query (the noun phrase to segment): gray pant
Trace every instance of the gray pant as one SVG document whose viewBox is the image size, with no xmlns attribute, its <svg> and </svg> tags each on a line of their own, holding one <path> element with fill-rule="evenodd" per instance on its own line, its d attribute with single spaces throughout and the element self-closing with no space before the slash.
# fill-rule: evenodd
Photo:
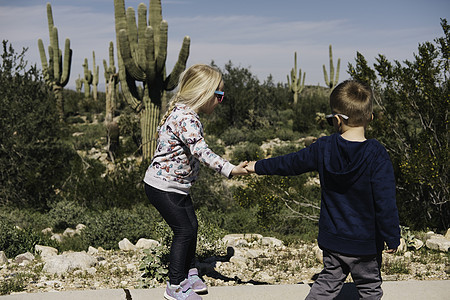
<svg viewBox="0 0 450 300">
<path fill-rule="evenodd" d="M 350 273 L 358 291 L 360 299 L 381 299 L 383 293 L 381 287 L 382 280 L 380 271 L 381 263 L 381 255 L 361 256 L 349 256 L 337 253 L 329 250 L 323 249 L 323 258 L 324 268 L 319 275 L 317 279 L 312 286 L 310 291 L 306 299 L 311 300 L 333 299 L 337 297 L 349 273 Z"/>
</svg>

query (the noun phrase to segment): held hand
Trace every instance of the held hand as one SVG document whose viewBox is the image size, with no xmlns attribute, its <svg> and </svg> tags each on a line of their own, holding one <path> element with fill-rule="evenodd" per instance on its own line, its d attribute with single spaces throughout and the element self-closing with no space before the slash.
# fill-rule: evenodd
<svg viewBox="0 0 450 300">
<path fill-rule="evenodd" d="M 248 163 L 249 162 L 245 161 L 240 163 L 232 169 L 231 174 L 232 175 L 245 175 L 249 174 L 249 173 L 246 168 L 246 167 Z"/>
<path fill-rule="evenodd" d="M 246 169 L 248 172 L 249 173 L 255 173 L 255 167 L 256 161 L 252 161 L 247 164 Z"/>
<path fill-rule="evenodd" d="M 390 249 L 386 250 L 386 253 L 392 254 L 396 253 L 397 249 Z"/>
</svg>

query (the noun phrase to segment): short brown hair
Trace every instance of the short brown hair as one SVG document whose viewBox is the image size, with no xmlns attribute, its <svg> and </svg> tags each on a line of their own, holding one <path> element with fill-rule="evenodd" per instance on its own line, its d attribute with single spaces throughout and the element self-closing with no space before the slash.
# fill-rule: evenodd
<svg viewBox="0 0 450 300">
<path fill-rule="evenodd" d="M 346 115 L 349 117 L 347 125 L 351 126 L 365 126 L 372 120 L 373 100 L 373 93 L 371 88 L 366 85 L 354 80 L 346 80 L 335 87 L 330 96 L 330 106 L 333 113 L 338 113 Z"/>
</svg>

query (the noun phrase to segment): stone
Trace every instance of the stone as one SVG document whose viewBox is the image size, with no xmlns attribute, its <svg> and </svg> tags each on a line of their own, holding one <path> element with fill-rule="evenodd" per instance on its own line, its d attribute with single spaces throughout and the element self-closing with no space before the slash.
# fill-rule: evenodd
<svg viewBox="0 0 450 300">
<path fill-rule="evenodd" d="M 42 259 L 45 260 L 49 257 L 55 256 L 58 254 L 58 250 L 52 247 L 39 245 L 35 245 L 35 249 L 36 253 L 39 253 Z"/>
<path fill-rule="evenodd" d="M 88 249 L 87 253 L 90 255 L 97 255 L 99 251 L 97 251 L 99 250 L 91 246 L 89 246 Z"/>
<path fill-rule="evenodd" d="M 119 248 L 124 251 L 133 251 L 137 249 L 135 245 L 134 245 L 126 238 L 125 238 L 119 242 Z"/>
<path fill-rule="evenodd" d="M 27 253 L 20 254 L 15 257 L 14 262 L 18 264 L 20 264 L 26 261 L 32 262 L 35 258 L 35 256 L 29 252 L 25 252 Z"/>
<path fill-rule="evenodd" d="M 43 234 L 47 234 L 52 235 L 53 233 L 52 228 L 48 228 L 50 227 L 46 228 L 41 231 Z"/>
<path fill-rule="evenodd" d="M 445 237 L 446 239 L 450 240 L 450 228 L 446 230 L 448 231 L 446 232 Z"/>
<path fill-rule="evenodd" d="M 53 234 L 51 237 L 51 239 L 56 241 L 58 242 L 62 242 L 62 235 L 60 234 Z"/>
<path fill-rule="evenodd" d="M 75 229 L 76 234 L 81 234 L 81 230 L 82 232 L 86 227 L 86 225 L 82 224 L 78 224 Z"/>
<path fill-rule="evenodd" d="M 85 270 L 95 265 L 97 260 L 83 251 L 84 252 L 70 252 L 55 256 L 50 258 L 46 261 L 44 266 L 43 271 L 48 273 L 60 275 L 70 272 L 76 269 Z"/>
<path fill-rule="evenodd" d="M 400 238 L 400 244 L 397 249 L 398 252 L 403 252 L 407 251 L 407 245 L 404 238 Z"/>
<path fill-rule="evenodd" d="M 418 250 L 422 248 L 424 244 L 424 242 L 420 240 L 415 238 L 413 241 L 413 246 L 415 250 Z"/>
<path fill-rule="evenodd" d="M 5 254 L 4 251 L 0 251 L 0 265 L 6 264 L 8 261 L 8 259 Z"/>
<path fill-rule="evenodd" d="M 312 250 L 313 250 L 314 253 L 317 260 L 321 263 L 323 263 L 323 252 L 319 247 L 318 245 L 315 245 Z"/>
<path fill-rule="evenodd" d="M 76 235 L 77 233 L 74 229 L 70 228 L 68 228 L 63 232 L 63 236 L 66 237 L 72 237 Z"/>
<path fill-rule="evenodd" d="M 262 245 L 266 246 L 281 247 L 283 246 L 283 242 L 280 240 L 273 237 L 263 237 L 261 241 L 262 241 Z"/>
<path fill-rule="evenodd" d="M 157 241 L 152 239 L 148 239 L 142 238 L 138 240 L 135 246 L 140 249 L 153 249 L 161 244 Z"/>
<path fill-rule="evenodd" d="M 222 239 L 222 242 L 227 246 L 247 246 L 249 242 L 260 241 L 263 237 L 262 235 L 258 234 L 227 234 L 229 235 L 225 235 Z"/>
<path fill-rule="evenodd" d="M 446 239 L 443 235 L 436 234 L 432 236 L 426 241 L 426 246 L 431 249 L 437 250 L 445 252 L 448 252 L 450 247 L 450 240 Z"/>
</svg>

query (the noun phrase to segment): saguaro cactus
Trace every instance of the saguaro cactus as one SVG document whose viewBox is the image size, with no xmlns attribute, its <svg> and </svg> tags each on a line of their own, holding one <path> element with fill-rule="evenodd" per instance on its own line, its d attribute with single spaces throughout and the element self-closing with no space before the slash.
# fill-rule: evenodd
<svg viewBox="0 0 450 300">
<path fill-rule="evenodd" d="M 76 84 L 76 91 L 79 93 L 81 93 L 82 88 L 83 84 L 83 80 L 81 78 L 79 74 L 78 76 L 78 80 L 77 78 L 75 82 Z"/>
<path fill-rule="evenodd" d="M 105 59 L 103 60 L 105 81 L 106 105 L 106 114 L 105 121 L 108 122 L 112 121 L 116 107 L 117 93 L 117 86 L 119 82 L 119 76 L 116 70 L 114 58 L 114 46 L 111 40 L 109 50 L 109 67 Z"/>
<path fill-rule="evenodd" d="M 335 71 L 333 61 L 332 51 L 332 47 L 330 43 L 329 47 L 329 51 L 330 69 L 330 78 L 328 78 L 328 77 L 325 65 L 323 65 L 323 69 L 325 82 L 327 86 L 331 89 L 333 89 L 337 84 L 339 79 L 340 61 L 340 57 L 338 60 L 336 71 L 336 77 L 335 75 Z"/>
<path fill-rule="evenodd" d="M 291 77 L 290 79 L 288 74 L 287 78 L 289 87 L 294 96 L 294 104 L 297 104 L 298 100 L 298 95 L 302 92 L 304 88 L 305 82 L 306 73 L 303 73 L 303 81 L 301 80 L 302 78 L 302 73 L 301 69 L 299 69 L 298 78 L 297 75 L 297 54 L 295 51 L 294 58 L 295 62 L 294 67 L 291 71 Z"/>
<path fill-rule="evenodd" d="M 62 58 L 62 52 L 59 46 L 58 35 L 58 31 L 54 24 L 52 13 L 52 9 L 50 3 L 47 3 L 47 13 L 50 44 L 48 47 L 48 52 L 49 60 L 47 61 L 45 50 L 42 39 L 38 39 L 38 44 L 45 82 L 51 87 L 56 99 L 58 109 L 61 121 L 64 119 L 64 103 L 62 91 L 63 87 L 66 86 L 69 80 L 72 60 L 72 51 L 70 48 L 70 41 L 67 37 L 65 41 L 64 62 Z"/>
<path fill-rule="evenodd" d="M 85 98 L 89 98 L 90 96 L 90 86 L 92 83 L 93 77 L 92 72 L 88 67 L 88 61 L 86 57 L 85 60 L 82 66 L 83 66 L 84 70 L 84 76 L 83 81 L 85 89 L 84 88 L 85 94 Z"/>
<path fill-rule="evenodd" d="M 159 119 L 162 101 L 164 93 L 175 88 L 177 84 L 179 76 L 186 66 L 186 62 L 189 54 L 190 38 L 185 35 L 178 59 L 170 75 L 166 76 L 165 64 L 167 55 L 168 25 L 162 18 L 161 0 L 149 0 L 149 19 L 147 23 L 147 7 L 141 3 L 138 7 L 138 18 L 136 26 L 135 10 L 131 7 L 125 12 L 124 0 L 114 0 L 116 33 L 118 52 L 119 74 L 123 94 L 128 103 L 140 116 L 143 158 L 147 159 L 152 157 L 156 144 L 155 134 Z M 142 91 L 140 92 L 136 85 L 136 81 L 142 82 Z"/>
<path fill-rule="evenodd" d="M 99 80 L 99 67 L 100 66 L 96 65 L 95 55 L 95 51 L 93 51 L 93 72 L 92 85 L 93 89 L 92 96 L 93 94 L 93 99 L 96 100 L 98 99 L 98 93 L 97 89 Z"/>
</svg>

